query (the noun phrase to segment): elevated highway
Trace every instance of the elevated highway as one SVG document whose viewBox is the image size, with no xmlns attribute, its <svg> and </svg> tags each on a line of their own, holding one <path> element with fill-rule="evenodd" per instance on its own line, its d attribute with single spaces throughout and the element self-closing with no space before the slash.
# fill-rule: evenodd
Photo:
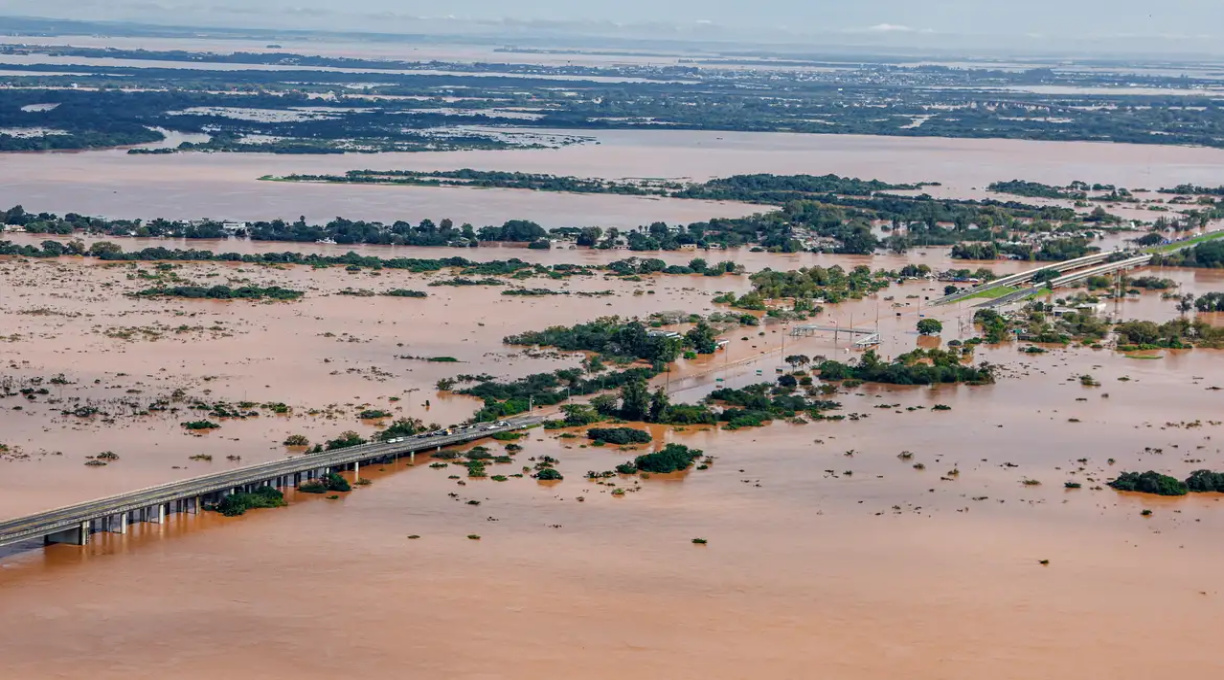
<svg viewBox="0 0 1224 680">
<path fill-rule="evenodd" d="M 1096 265 L 1105 261 L 1116 254 L 1113 252 L 1096 254 L 1076 259 L 1053 263 L 1014 274 L 1009 275 L 959 291 L 933 301 L 931 305 L 939 305 L 948 304 L 979 295 L 984 292 L 999 288 L 1010 287 L 1030 282 L 1041 272 L 1052 271 L 1062 273 Z"/>
<path fill-rule="evenodd" d="M 1034 286 L 997 298 L 989 300 L 976 306 L 983 308 L 991 308 L 1002 307 L 1025 299 L 1044 290 L 1069 286 L 1094 276 L 1098 276 L 1133 268 L 1145 266 L 1152 260 L 1152 254 L 1146 254 L 1081 270 L 1075 271 L 1050 281 L 1048 286 Z"/>
<path fill-rule="evenodd" d="M 518 430 L 543 422 L 539 417 L 522 417 L 493 424 L 483 424 L 441 433 L 408 437 L 313 454 L 306 454 L 282 460 L 248 466 L 147 488 L 0 522 L 0 546 L 38 539 L 51 543 L 87 544 L 92 533 L 102 531 L 124 533 L 131 521 L 163 522 L 168 514 L 179 512 L 198 513 L 207 505 L 230 493 L 253 490 L 262 486 L 288 488 L 342 469 L 358 470 L 360 463 L 371 461 L 386 461 L 483 439 L 498 433 Z"/>
</svg>

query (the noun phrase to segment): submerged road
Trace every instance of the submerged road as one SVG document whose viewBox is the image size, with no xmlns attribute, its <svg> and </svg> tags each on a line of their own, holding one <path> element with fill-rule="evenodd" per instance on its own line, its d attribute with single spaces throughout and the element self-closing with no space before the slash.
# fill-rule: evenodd
<svg viewBox="0 0 1224 680">
<path fill-rule="evenodd" d="M 520 430 L 543 422 L 540 417 L 520 417 L 493 424 L 486 423 L 439 434 L 419 435 L 313 454 L 306 454 L 272 462 L 248 466 L 147 488 L 0 522 L 0 546 L 41 538 L 49 542 L 60 542 L 84 545 L 93 531 L 126 531 L 129 520 L 161 522 L 168 512 L 199 512 L 205 503 L 230 493 L 265 486 L 286 487 L 367 461 L 400 457 L 480 440 L 501 432 Z"/>
</svg>

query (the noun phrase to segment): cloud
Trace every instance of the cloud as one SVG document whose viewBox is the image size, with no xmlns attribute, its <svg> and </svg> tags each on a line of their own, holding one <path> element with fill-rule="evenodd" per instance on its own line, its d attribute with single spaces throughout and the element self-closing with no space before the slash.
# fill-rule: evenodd
<svg viewBox="0 0 1224 680">
<path fill-rule="evenodd" d="M 882 23 L 866 28 L 866 32 L 889 33 L 907 33 L 916 32 L 917 29 L 908 26 L 886 23 Z"/>
</svg>

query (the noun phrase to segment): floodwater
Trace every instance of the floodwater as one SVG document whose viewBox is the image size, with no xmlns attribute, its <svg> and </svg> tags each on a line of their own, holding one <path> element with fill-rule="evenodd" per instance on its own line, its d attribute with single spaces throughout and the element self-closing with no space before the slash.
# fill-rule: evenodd
<svg viewBox="0 0 1224 680">
<path fill-rule="evenodd" d="M 462 467 L 363 466 L 373 483 L 339 499 L 290 497 L 291 506 L 236 518 L 176 516 L 166 525 L 140 525 L 128 536 L 95 535 L 92 546 L 6 550 L 0 561 L 0 647 L 8 676 L 25 679 L 80 677 L 135 679 L 253 673 L 268 677 L 611 678 L 631 673 L 651 678 L 1145 678 L 1161 672 L 1202 679 L 1221 673 L 1212 645 L 1224 617 L 1219 583 L 1221 495 L 1168 500 L 1121 495 L 1098 486 L 1121 470 L 1156 469 L 1181 476 L 1201 467 L 1220 469 L 1221 353 L 1199 350 L 1143 360 L 1103 350 L 1059 349 L 1034 357 L 1006 346 L 979 349 L 978 358 L 1005 366 L 999 383 L 988 387 L 858 388 L 834 397 L 860 419 L 738 431 L 652 429 L 657 441 L 683 442 L 716 457 L 709 470 L 647 479 L 612 478 L 616 488 L 581 479 L 635 455 L 535 430 L 514 465 L 493 466 L 492 474 L 517 472 L 535 456 L 559 457 L 563 483 L 451 479 Z M 716 291 L 748 289 L 747 277 L 655 277 L 638 283 L 589 278 L 523 280 L 525 286 L 617 293 L 609 297 L 506 298 L 497 287 L 428 287 L 436 275 L 192 263 L 173 271 L 186 282 L 279 284 L 308 292 L 295 303 L 136 300 L 123 294 L 149 285 L 154 266 L 65 260 L 0 263 L 0 378 L 67 377 L 43 396 L 0 398 L 0 431 L 7 446 L 0 516 L 7 517 L 183 477 L 287 455 L 279 442 L 294 432 L 318 441 L 346 429 L 374 431 L 355 416 L 365 405 L 445 423 L 466 417 L 476 402 L 435 393 L 435 380 L 463 372 L 513 376 L 575 363 L 574 357 L 529 356 L 500 342 L 504 335 L 608 315 L 677 309 L 708 313 Z M 679 402 L 697 399 L 715 387 L 770 380 L 788 353 L 849 357 L 845 337 L 788 338 L 783 324 L 732 330 L 728 353 L 686 363 L 660 380 Z M 931 343 L 910 333 L 920 313 L 944 320 L 944 340 L 968 336 L 968 308 L 919 308 L 942 285 L 912 282 L 822 314 L 819 322 L 880 329 L 886 356 Z M 191 437 L 177 424 L 191 415 L 135 416 L 121 402 L 143 404 L 176 389 L 191 399 L 288 403 L 293 414 L 227 421 L 209 436 Z M 1173 318 L 1172 304 L 1151 293 L 1120 305 L 1123 317 Z M 1222 288 L 1220 272 L 1160 271 L 1195 293 Z M 426 289 L 427 300 L 339 296 L 340 289 Z M 58 413 L 86 402 L 109 412 L 112 424 Z M 85 457 L 107 449 L 121 457 L 105 467 L 85 467 Z M 460 365 L 394 358 L 454 355 Z M 1103 384 L 1084 388 L 1076 377 L 1086 372 Z"/>
<path fill-rule="evenodd" d="M 657 221 L 684 222 L 757 213 L 763 206 L 607 195 L 581 195 L 491 189 L 302 184 L 258 181 L 263 175 L 338 174 L 355 169 L 428 171 L 467 168 L 609 178 L 666 178 L 702 181 L 715 177 L 762 172 L 842 175 L 896 182 L 939 181 L 945 186 L 928 189 L 941 196 L 983 197 L 990 181 L 1020 179 L 1062 185 L 1078 180 L 1151 190 L 1184 183 L 1214 186 L 1224 165 L 1224 150 L 1146 145 L 761 133 L 640 130 L 583 132 L 592 142 L 558 149 L 308 156 L 210 153 L 128 155 L 121 151 L 0 155 L 0 205 L 23 204 L 28 210 L 106 215 L 112 217 L 221 218 L 245 220 L 306 217 L 314 222 L 338 216 L 386 221 L 452 218 L 458 223 L 498 224 L 511 219 L 532 219 L 547 227 L 578 226 L 633 227 Z M 574 131 L 530 130 L 535 133 L 568 134 Z"/>
</svg>

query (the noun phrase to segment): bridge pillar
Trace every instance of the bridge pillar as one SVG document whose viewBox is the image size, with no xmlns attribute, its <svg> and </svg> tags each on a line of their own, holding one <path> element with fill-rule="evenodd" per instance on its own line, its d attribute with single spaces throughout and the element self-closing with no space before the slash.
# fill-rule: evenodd
<svg viewBox="0 0 1224 680">
<path fill-rule="evenodd" d="M 359 462 L 354 461 L 353 466 L 354 481 L 357 481 L 359 478 L 359 474 L 360 466 Z"/>
<path fill-rule="evenodd" d="M 83 546 L 88 544 L 91 528 L 91 522 L 85 520 L 80 526 L 47 535 L 44 540 L 47 545 L 59 543 L 66 544 Z"/>
<path fill-rule="evenodd" d="M 410 452 L 410 464 L 415 465 L 415 451 Z"/>
<path fill-rule="evenodd" d="M 157 506 L 148 508 L 145 510 L 148 516 L 146 521 L 161 524 L 165 522 L 166 516 L 166 508 L 165 504 L 158 504 Z"/>
<path fill-rule="evenodd" d="M 112 516 L 102 520 L 103 524 L 104 530 L 111 533 L 126 534 L 128 527 L 128 518 L 127 513 L 121 513 L 120 515 Z"/>
</svg>

